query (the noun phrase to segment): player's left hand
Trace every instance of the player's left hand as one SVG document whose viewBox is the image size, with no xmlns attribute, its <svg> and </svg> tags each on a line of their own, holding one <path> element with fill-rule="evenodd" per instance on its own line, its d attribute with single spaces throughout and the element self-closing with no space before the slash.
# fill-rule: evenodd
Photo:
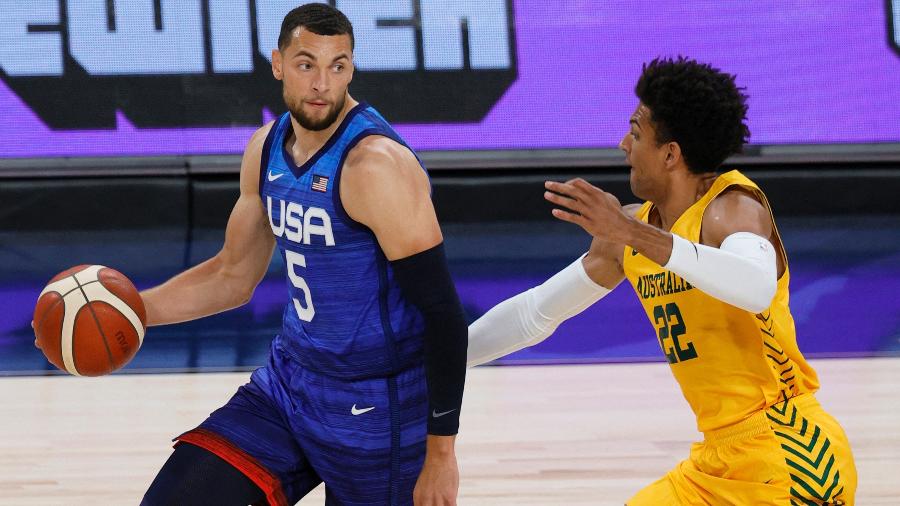
<svg viewBox="0 0 900 506">
<path fill-rule="evenodd" d="M 41 349 L 41 347 L 38 341 L 36 334 L 35 333 L 34 343 L 33 341 L 34 346 L 38 349 Z M 34 334 L 35 331 L 34 322 L 32 319 L 31 323 L 31 327 Z"/>
<path fill-rule="evenodd" d="M 553 209 L 552 214 L 556 218 L 579 225 L 592 236 L 619 243 L 623 242 L 623 233 L 630 217 L 623 211 L 622 206 L 616 197 L 594 186 L 579 177 L 563 183 L 551 181 L 544 182 L 547 190 L 544 195 L 545 199 L 563 209 Z"/>
<path fill-rule="evenodd" d="M 456 506 L 459 483 L 459 472 L 455 453 L 436 455 L 432 452 L 427 452 L 425 462 L 414 489 L 413 496 L 415 506 Z"/>
</svg>

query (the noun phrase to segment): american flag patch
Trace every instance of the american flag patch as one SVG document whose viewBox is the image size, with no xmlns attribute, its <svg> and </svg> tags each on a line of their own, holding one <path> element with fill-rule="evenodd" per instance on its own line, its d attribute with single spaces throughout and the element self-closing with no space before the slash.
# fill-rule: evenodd
<svg viewBox="0 0 900 506">
<path fill-rule="evenodd" d="M 314 174 L 312 179 L 311 188 L 312 190 L 320 192 L 327 192 L 327 189 L 329 178 L 325 176 L 319 175 Z"/>
</svg>

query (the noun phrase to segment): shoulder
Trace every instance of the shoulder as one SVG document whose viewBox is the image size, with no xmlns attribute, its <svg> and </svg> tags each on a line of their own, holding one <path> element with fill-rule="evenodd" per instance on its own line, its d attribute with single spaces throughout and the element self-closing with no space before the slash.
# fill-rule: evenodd
<svg viewBox="0 0 900 506">
<path fill-rule="evenodd" d="M 635 203 L 633 204 L 628 204 L 623 206 L 623 211 L 628 215 L 636 218 L 640 210 L 644 205 Z"/>
<path fill-rule="evenodd" d="M 363 139 L 353 147 L 347 155 L 342 172 L 342 185 L 365 181 L 366 185 L 376 184 L 380 181 L 388 183 L 393 186 L 402 185 L 406 182 L 418 182 L 427 181 L 427 176 L 413 153 L 406 147 L 390 138 L 379 135 L 372 135 Z"/>
<path fill-rule="evenodd" d="M 760 200 L 758 195 L 750 189 L 739 185 L 735 185 L 726 189 L 712 200 L 708 205 L 704 213 L 706 217 L 713 217 L 721 219 L 734 219 L 749 214 L 764 217 L 768 217 L 768 212 Z"/>
<path fill-rule="evenodd" d="M 731 186 L 724 191 L 711 201 L 704 212 L 701 231 L 701 242 L 708 245 L 718 247 L 727 236 L 740 231 L 752 232 L 767 238 L 772 234 L 772 222 L 769 210 L 764 206 L 758 194 L 748 188 L 740 186 Z"/>
<path fill-rule="evenodd" d="M 428 248 L 440 242 L 441 238 L 431 200 L 429 178 L 408 148 L 388 138 L 380 136 L 371 136 L 361 140 L 348 154 L 340 174 L 339 195 L 344 208 L 350 218 L 372 229 L 388 259 L 401 258 Z"/>
<path fill-rule="evenodd" d="M 410 167 L 413 163 L 418 168 L 418 161 L 411 151 L 406 147 L 392 139 L 381 135 L 369 135 L 358 142 L 347 155 L 345 163 L 345 169 L 349 168 L 368 167 L 383 168 L 388 171 L 392 168 Z"/>
<path fill-rule="evenodd" d="M 244 157 L 245 161 L 254 155 L 261 155 L 265 141 L 277 120 L 273 120 L 259 128 L 252 134 L 244 150 Z"/>
<path fill-rule="evenodd" d="M 273 120 L 255 131 L 251 136 L 245 148 L 241 163 L 240 174 L 240 181 L 242 192 L 253 191 L 258 191 L 258 180 L 261 169 L 261 157 L 263 148 L 265 141 L 275 122 Z"/>
</svg>

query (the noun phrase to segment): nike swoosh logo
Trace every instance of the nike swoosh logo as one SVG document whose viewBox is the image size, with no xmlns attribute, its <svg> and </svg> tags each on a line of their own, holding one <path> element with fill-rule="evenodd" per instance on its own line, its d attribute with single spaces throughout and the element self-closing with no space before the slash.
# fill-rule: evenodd
<svg viewBox="0 0 900 506">
<path fill-rule="evenodd" d="M 440 413 L 435 410 L 434 410 L 432 414 L 433 418 L 438 418 L 453 412 L 457 410 L 456 409 L 452 409 L 448 411 L 440 412 Z"/>
<path fill-rule="evenodd" d="M 366 408 L 358 409 L 355 404 L 354 404 L 351 409 L 351 413 L 352 415 L 357 416 L 363 414 L 372 410 L 376 408 L 374 406 Z"/>
<path fill-rule="evenodd" d="M 268 181 L 274 181 L 278 179 L 284 175 L 284 173 L 275 174 L 271 171 L 269 171 L 267 177 Z"/>
</svg>

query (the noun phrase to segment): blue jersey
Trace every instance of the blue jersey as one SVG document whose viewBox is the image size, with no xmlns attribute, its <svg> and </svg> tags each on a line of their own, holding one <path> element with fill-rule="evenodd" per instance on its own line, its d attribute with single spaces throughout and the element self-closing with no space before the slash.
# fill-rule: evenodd
<svg viewBox="0 0 900 506">
<path fill-rule="evenodd" d="M 353 379 L 389 375 L 422 363 L 424 322 L 421 313 L 404 298 L 373 232 L 348 216 L 342 204 L 339 190 L 342 166 L 350 150 L 362 139 L 371 135 L 385 136 L 408 147 L 380 114 L 362 102 L 350 111 L 325 145 L 306 163 L 297 167 L 284 144 L 292 133 L 290 114 L 286 112 L 274 123 L 263 148 L 259 187 L 261 198 L 286 269 L 289 300 L 284 310 L 282 333 L 276 337 L 287 351 L 307 369 L 338 378 Z"/>
</svg>

